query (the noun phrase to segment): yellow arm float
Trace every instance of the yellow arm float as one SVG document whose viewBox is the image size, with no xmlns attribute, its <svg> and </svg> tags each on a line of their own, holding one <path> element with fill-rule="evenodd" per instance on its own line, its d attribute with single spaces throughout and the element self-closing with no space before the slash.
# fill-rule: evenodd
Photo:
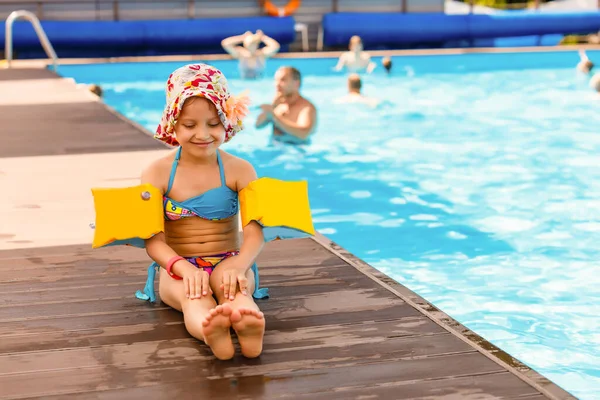
<svg viewBox="0 0 600 400">
<path fill-rule="evenodd" d="M 316 234 L 312 221 L 308 195 L 308 185 L 306 181 L 284 181 L 276 179 L 263 177 L 252 182 L 245 188 L 239 192 L 240 208 L 243 228 L 253 219 L 263 227 L 265 241 L 305 237 Z"/>
<path fill-rule="evenodd" d="M 160 190 L 149 184 L 144 184 L 133 187 L 119 188 L 92 188 L 96 216 L 94 236 L 92 247 L 96 248 L 114 245 L 129 245 L 143 248 L 145 240 L 164 230 L 164 224 L 162 196 Z"/>
<path fill-rule="evenodd" d="M 164 230 L 163 202 L 161 191 L 148 183 L 132 187 L 120 188 L 96 188 L 92 189 L 96 214 L 95 229 L 92 248 L 119 245 L 128 245 L 143 248 L 145 240 Z M 253 220 L 257 222 L 263 227 L 265 241 L 306 237 L 315 234 L 308 198 L 308 185 L 306 181 L 284 181 L 266 177 L 255 180 L 238 193 L 243 227 Z"/>
</svg>

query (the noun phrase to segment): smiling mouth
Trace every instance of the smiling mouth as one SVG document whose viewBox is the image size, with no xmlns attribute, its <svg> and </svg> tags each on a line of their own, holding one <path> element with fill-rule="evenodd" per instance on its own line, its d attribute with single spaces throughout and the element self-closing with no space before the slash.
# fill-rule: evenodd
<svg viewBox="0 0 600 400">
<path fill-rule="evenodd" d="M 191 142 L 192 144 L 199 145 L 208 145 L 213 143 L 212 141 L 210 142 Z"/>
</svg>

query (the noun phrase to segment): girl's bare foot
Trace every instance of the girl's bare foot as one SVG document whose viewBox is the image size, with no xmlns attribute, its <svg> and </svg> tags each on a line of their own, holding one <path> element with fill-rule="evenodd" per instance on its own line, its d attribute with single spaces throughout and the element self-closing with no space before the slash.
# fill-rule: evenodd
<svg viewBox="0 0 600 400">
<path fill-rule="evenodd" d="M 262 353 L 263 339 L 265 328 L 265 321 L 263 312 L 248 308 L 239 308 L 231 312 L 230 321 L 231 319 L 231 325 L 237 334 L 242 353 L 245 357 L 252 358 L 258 357 Z"/>
<path fill-rule="evenodd" d="M 219 305 L 212 309 L 202 322 L 204 341 L 211 349 L 213 353 L 218 359 L 225 360 L 231 359 L 234 356 L 235 350 L 232 343 L 230 331 L 232 309 L 228 303 L 223 305 Z"/>
</svg>

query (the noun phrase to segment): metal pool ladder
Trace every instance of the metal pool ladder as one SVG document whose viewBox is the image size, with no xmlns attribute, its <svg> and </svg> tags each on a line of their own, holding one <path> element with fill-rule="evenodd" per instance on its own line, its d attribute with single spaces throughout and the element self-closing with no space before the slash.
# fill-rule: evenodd
<svg viewBox="0 0 600 400">
<path fill-rule="evenodd" d="M 13 45 L 12 28 L 15 21 L 19 19 L 25 19 L 31 23 L 37 35 L 39 40 L 47 55 L 52 61 L 54 71 L 56 71 L 58 59 L 54 49 L 41 25 L 39 20 L 35 14 L 25 10 L 20 10 L 12 12 L 7 18 L 5 25 L 5 47 L 7 68 L 11 68 L 11 63 L 13 56 Z"/>
</svg>

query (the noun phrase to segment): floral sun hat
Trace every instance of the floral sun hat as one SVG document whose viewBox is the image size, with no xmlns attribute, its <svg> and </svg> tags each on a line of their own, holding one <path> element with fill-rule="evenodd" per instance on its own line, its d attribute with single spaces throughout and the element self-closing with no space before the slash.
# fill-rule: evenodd
<svg viewBox="0 0 600 400">
<path fill-rule="evenodd" d="M 224 142 L 228 142 L 234 135 L 243 129 L 243 119 L 248 113 L 249 98 L 245 95 L 235 96 L 230 94 L 226 78 L 221 71 L 207 64 L 189 64 L 176 70 L 169 76 L 166 86 L 166 106 L 154 137 L 170 145 L 179 146 L 174 129 L 183 105 L 188 98 L 197 96 L 206 98 L 214 104 L 218 112 L 219 117 L 225 129 L 225 138 Z"/>
</svg>

